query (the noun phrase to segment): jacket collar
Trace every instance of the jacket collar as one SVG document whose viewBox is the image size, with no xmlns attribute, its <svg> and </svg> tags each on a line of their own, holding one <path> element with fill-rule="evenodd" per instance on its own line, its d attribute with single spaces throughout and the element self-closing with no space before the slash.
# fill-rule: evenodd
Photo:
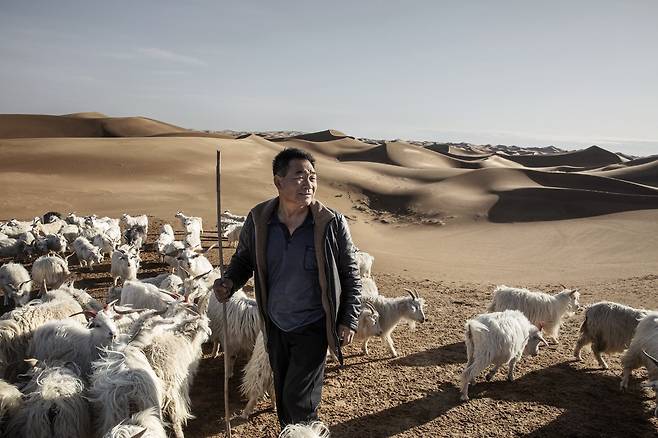
<svg viewBox="0 0 658 438">
<path fill-rule="evenodd" d="M 252 210 L 252 216 L 256 230 L 260 227 L 266 227 L 268 222 L 278 207 L 279 200 L 278 196 L 255 206 Z M 322 204 L 319 200 L 315 200 L 309 205 L 314 223 L 319 226 L 317 228 L 323 230 L 327 223 L 328 223 L 335 218 L 335 213 Z"/>
</svg>

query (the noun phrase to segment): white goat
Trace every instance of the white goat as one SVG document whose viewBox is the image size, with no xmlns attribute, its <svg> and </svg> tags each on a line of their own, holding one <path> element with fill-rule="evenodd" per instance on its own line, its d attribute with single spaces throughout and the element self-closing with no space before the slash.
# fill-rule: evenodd
<svg viewBox="0 0 658 438">
<path fill-rule="evenodd" d="M 93 237 L 92 242 L 95 246 L 99 248 L 100 252 L 105 256 L 110 256 L 116 248 L 119 242 L 119 241 L 112 238 L 105 233 L 100 233 Z"/>
<path fill-rule="evenodd" d="M 175 216 L 175 217 L 179 219 L 183 227 L 187 229 L 187 226 L 195 222 L 198 223 L 200 232 L 203 233 L 203 221 L 201 217 L 187 216 L 181 211 L 178 211 Z"/>
<path fill-rule="evenodd" d="M 240 390 L 243 396 L 249 400 L 241 415 L 242 418 L 247 419 L 252 414 L 255 407 L 259 400 L 267 393 L 274 398 L 274 390 L 272 370 L 268 354 L 265 348 L 262 332 L 259 332 L 255 342 L 251 356 L 244 369 Z"/>
<path fill-rule="evenodd" d="M 327 426 L 320 421 L 315 421 L 308 423 L 288 424 L 281 432 L 277 438 L 327 438 L 330 436 L 330 432 Z"/>
<path fill-rule="evenodd" d="M 8 263 L 0 266 L 0 289 L 4 294 L 4 304 L 8 305 L 11 300 L 18 306 L 22 306 L 29 301 L 32 288 L 32 282 L 29 273 L 22 264 L 16 263 Z"/>
<path fill-rule="evenodd" d="M 9 383 L 4 380 L 0 379 L 0 433 L 2 433 L 4 429 L 4 425 L 14 416 L 19 412 L 23 405 L 22 393 L 20 391 L 17 387 Z"/>
<path fill-rule="evenodd" d="M 76 321 L 70 319 L 49 322 L 36 329 L 27 352 L 30 356 L 40 360 L 61 360 L 74 362 L 78 366 L 85 377 L 91 373 L 91 363 L 98 358 L 99 348 L 109 345 L 114 339 L 118 331 L 113 319 L 113 315 L 109 310 L 99 312 L 93 316 L 87 327 L 82 326 Z"/>
<path fill-rule="evenodd" d="M 201 235 L 202 231 L 201 226 L 198 222 L 194 221 L 189 223 L 185 226 L 186 233 L 185 237 L 183 241 L 185 247 L 191 250 L 195 250 L 202 249 L 201 239 Z"/>
<path fill-rule="evenodd" d="M 244 224 L 238 223 L 236 224 L 229 224 L 226 229 L 222 234 L 223 237 L 227 239 L 227 243 L 229 247 L 237 247 L 239 240 L 240 235 Z"/>
<path fill-rule="evenodd" d="M 178 269 L 179 266 L 178 257 L 183 251 L 185 248 L 185 244 L 181 241 L 174 241 L 164 246 L 163 254 L 163 260 L 174 270 Z"/>
<path fill-rule="evenodd" d="M 591 348 L 601 368 L 608 369 L 608 365 L 602 357 L 601 353 L 623 352 L 629 345 L 639 321 L 648 314 L 648 310 L 634 308 L 613 302 L 601 302 L 588 306 L 585 312 L 585 317 L 580 330 L 580 335 L 575 347 L 574 354 L 578 360 L 582 360 L 581 349 L 591 343 Z"/>
<path fill-rule="evenodd" d="M 156 374 L 163 382 L 165 390 L 163 409 L 164 417 L 168 419 L 177 438 L 184 438 L 182 428 L 193 416 L 190 411 L 190 404 L 189 391 L 198 367 L 198 363 L 202 355 L 202 345 L 209 337 L 208 319 L 204 316 L 188 314 L 176 329 L 163 331 L 148 340 L 137 338 L 133 341 L 134 345 L 141 347 L 144 353 Z M 184 309 L 183 314 L 188 313 Z"/>
<path fill-rule="evenodd" d="M 42 296 L 42 302 L 34 301 L 23 307 L 14 310 L 3 315 L 0 321 L 0 377 L 13 381 L 24 369 L 25 365 L 23 361 L 26 357 L 26 353 L 34 332 L 37 328 L 50 321 L 63 319 L 83 310 L 79 303 L 63 291 L 51 291 Z M 81 316 L 72 318 L 81 324 L 86 320 Z"/>
<path fill-rule="evenodd" d="M 400 321 L 404 320 L 408 321 L 412 330 L 415 329 L 416 322 L 422 323 L 426 321 L 424 310 L 424 299 L 419 296 L 417 292 L 405 289 L 409 293 L 410 297 L 404 297 L 390 298 L 378 295 L 362 295 L 362 303 L 369 303 L 376 309 L 379 314 L 379 323 L 383 332 L 381 337 L 385 342 L 389 351 L 392 356 L 397 357 L 398 353 L 395 349 L 391 334 Z M 367 344 L 370 338 L 367 338 L 363 341 L 362 350 L 366 355 L 368 350 Z"/>
<path fill-rule="evenodd" d="M 168 438 L 162 423 L 155 409 L 148 409 L 132 415 L 130 418 L 123 421 L 119 424 L 112 428 L 112 430 L 103 435 L 103 438 Z"/>
<path fill-rule="evenodd" d="M 256 339 L 261 329 L 261 324 L 256 301 L 248 297 L 241 289 L 234 293 L 226 304 L 227 329 L 228 349 L 223 349 L 230 352 L 228 375 L 232 378 L 234 364 L 238 356 L 242 354 L 250 354 L 253 350 Z M 212 292 L 208 307 L 208 315 L 212 332 L 211 339 L 213 346 L 211 357 L 217 357 L 223 337 L 222 320 L 222 306 Z"/>
<path fill-rule="evenodd" d="M 123 283 L 123 287 L 121 291 L 120 302 L 119 304 L 124 306 L 131 305 L 135 308 L 141 308 L 159 310 L 165 310 L 173 302 L 179 301 L 170 292 L 160 289 L 155 285 L 138 281 L 132 281 L 128 280 Z"/>
<path fill-rule="evenodd" d="M 0 231 L 8 237 L 14 238 L 21 234 L 31 231 L 33 227 L 40 221 L 40 218 L 36 217 L 31 221 L 19 221 L 15 219 L 12 219 L 9 221 L 0 225 Z"/>
<path fill-rule="evenodd" d="M 85 217 L 81 217 L 76 215 L 75 212 L 71 212 L 65 219 L 65 221 L 69 224 L 80 226 L 84 226 L 85 224 Z"/>
<path fill-rule="evenodd" d="M 68 265 L 68 259 L 57 255 L 50 255 L 40 257 L 32 264 L 32 278 L 34 283 L 43 290 L 44 284 L 47 289 L 55 289 L 60 287 L 71 275 Z"/>
<path fill-rule="evenodd" d="M 35 235 L 40 235 L 42 236 L 56 234 L 60 233 L 62 229 L 66 224 L 65 221 L 58 218 L 51 222 L 45 223 L 41 220 L 33 222 L 32 231 Z"/>
<path fill-rule="evenodd" d="M 203 255 L 216 245 L 214 245 L 205 250 L 202 255 L 190 249 L 185 249 L 177 256 L 178 266 L 176 274 L 183 279 L 190 277 L 195 277 L 213 270 L 213 267 L 209 260 Z"/>
<path fill-rule="evenodd" d="M 115 229 L 119 227 L 120 223 L 119 219 L 111 218 L 106 216 L 100 218 L 95 215 L 92 215 L 85 217 L 85 224 L 90 227 L 92 227 L 102 232 L 106 232 L 111 229 Z M 112 232 L 113 237 L 117 237 L 119 236 L 114 236 L 115 232 Z"/>
<path fill-rule="evenodd" d="M 564 288 L 557 295 L 551 295 L 541 292 L 535 292 L 525 289 L 509 287 L 502 285 L 495 288 L 493 299 L 487 310 L 491 312 L 497 312 L 505 310 L 519 310 L 526 316 L 531 323 L 544 329 L 547 337 L 551 339 L 557 344 L 560 326 L 564 317 L 573 315 L 576 310 L 580 309 L 579 300 L 580 295 L 577 289 L 572 290 Z"/>
<path fill-rule="evenodd" d="M 61 254 L 65 253 L 67 249 L 68 242 L 64 236 L 60 234 L 49 234 L 42 237 L 37 237 L 33 245 L 38 253 L 42 254 L 46 254 L 50 251 Z"/>
<path fill-rule="evenodd" d="M 380 337 L 384 334 L 380 321 L 380 315 L 372 304 L 368 302 L 364 302 L 359 316 L 358 327 L 353 340 L 363 340 L 362 349 L 363 354 L 368 355 L 367 345 L 365 341 L 370 338 L 375 336 Z"/>
<path fill-rule="evenodd" d="M 246 216 L 237 215 L 230 213 L 230 211 L 229 210 L 225 210 L 221 215 L 223 219 L 226 219 L 230 221 L 239 222 L 244 223 L 246 220 Z"/>
<path fill-rule="evenodd" d="M 122 216 L 122 220 L 123 220 L 127 228 L 131 228 L 134 226 L 143 226 L 145 233 L 148 233 L 148 218 L 146 214 L 144 214 L 137 216 L 131 216 L 125 213 Z"/>
<path fill-rule="evenodd" d="M 135 281 L 137 280 L 137 274 L 139 262 L 138 261 L 138 256 L 135 252 L 121 248 L 120 248 L 112 252 L 111 261 L 111 275 L 113 279 L 113 284 L 116 286 L 119 280 L 126 281 L 126 280 Z"/>
<path fill-rule="evenodd" d="M 180 221 L 186 231 L 186 236 L 184 240 L 185 247 L 194 250 L 201 248 L 201 235 L 203 232 L 203 223 L 202 218 L 198 217 L 186 216 L 180 211 L 175 215 Z"/>
<path fill-rule="evenodd" d="M 643 365 L 646 367 L 650 381 L 654 381 L 658 380 L 658 367 L 643 351 L 654 358 L 658 356 L 658 311 L 651 311 L 638 323 L 634 335 L 628 348 L 622 358 L 623 371 L 620 386 L 622 390 L 626 390 L 628 387 L 631 371 Z"/>
<path fill-rule="evenodd" d="M 46 363 L 33 361 L 35 366 L 30 372 L 31 380 L 23 390 L 25 397 L 23 408 L 9 422 L 7 430 L 7 436 L 38 438 L 54 438 L 87 437 L 91 435 L 89 408 L 88 403 L 84 395 L 85 386 L 79 375 L 79 371 L 74 364 L 58 362 Z"/>
<path fill-rule="evenodd" d="M 146 230 L 143 226 L 139 225 L 135 225 L 124 230 L 124 239 L 127 244 L 139 249 L 146 243 L 147 237 Z"/>
<path fill-rule="evenodd" d="M 175 240 L 175 235 L 173 229 L 170 224 L 163 224 L 160 234 L 156 241 L 156 251 L 161 255 L 163 262 L 166 252 L 165 248 L 168 246 L 166 245 L 173 243 Z"/>
<path fill-rule="evenodd" d="M 362 294 L 379 295 L 378 287 L 377 286 L 373 278 L 369 277 L 361 276 L 362 287 L 361 292 Z"/>
<path fill-rule="evenodd" d="M 160 425 L 161 409 L 164 398 L 164 388 L 161 380 L 155 373 L 141 349 L 129 344 L 121 343 L 116 343 L 111 346 L 103 349 L 99 359 L 92 363 L 93 372 L 90 378 L 89 398 L 96 414 L 96 431 L 98 435 L 104 435 L 114 427 L 137 412 L 148 409 L 152 409 Z"/>
<path fill-rule="evenodd" d="M 467 352 L 467 364 L 462 374 L 461 401 L 469 400 L 468 393 L 469 383 L 473 384 L 477 376 L 490 365 L 495 365 L 486 376 L 487 381 L 491 380 L 500 367 L 508 363 L 508 380 L 513 382 L 515 365 L 523 354 L 534 356 L 538 354 L 540 344 L 548 344 L 537 327 L 530 323 L 524 314 L 517 310 L 505 310 L 507 311 L 482 314 L 467 321 L 465 325 L 465 340 Z"/>
<path fill-rule="evenodd" d="M 103 256 L 100 251 L 99 248 L 90 243 L 86 238 L 81 236 L 76 239 L 73 243 L 73 248 L 75 252 L 81 267 L 84 266 L 88 267 L 91 270 L 94 263 L 100 264 L 103 260 Z"/>
<path fill-rule="evenodd" d="M 62 229 L 60 233 L 62 235 L 63 235 L 69 244 L 73 242 L 80 234 L 80 228 L 78 225 L 72 224 L 66 224 Z"/>
<path fill-rule="evenodd" d="M 183 292 L 183 280 L 178 276 L 174 274 L 167 273 L 163 273 L 156 276 L 157 277 L 145 278 L 139 280 L 144 283 L 148 283 L 154 285 L 160 289 L 165 290 L 174 294 L 179 294 Z"/>
<path fill-rule="evenodd" d="M 372 268 L 374 261 L 374 257 L 368 253 L 363 251 L 357 250 L 355 256 L 361 277 L 371 277 Z"/>
</svg>

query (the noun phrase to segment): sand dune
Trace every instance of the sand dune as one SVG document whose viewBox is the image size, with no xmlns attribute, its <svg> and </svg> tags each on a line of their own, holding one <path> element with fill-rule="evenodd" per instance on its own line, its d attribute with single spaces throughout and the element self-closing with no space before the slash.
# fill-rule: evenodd
<svg viewBox="0 0 658 438">
<path fill-rule="evenodd" d="M 612 169 L 608 168 L 604 170 L 600 170 L 584 173 L 623 180 L 651 186 L 658 187 L 658 157 L 652 157 L 649 159 L 641 159 L 619 165 Z"/>
<path fill-rule="evenodd" d="M 175 199 L 180 207 L 193 208 L 183 194 L 202 191 L 194 197 L 198 201 L 211 201 L 213 194 L 207 176 L 213 173 L 214 151 L 218 146 L 226 153 L 228 166 L 226 172 L 227 184 L 240 194 L 238 208 L 245 208 L 262 197 L 260 190 L 268 187 L 271 158 L 284 147 L 301 147 L 316 154 L 321 175 L 331 196 L 344 199 L 346 208 L 359 207 L 359 212 L 392 216 L 389 220 L 413 222 L 417 219 L 434 217 L 446 221 L 480 220 L 484 218 L 497 222 L 569 219 L 624 211 L 658 208 L 658 171 L 658 159 L 623 162 L 617 155 L 595 146 L 572 153 L 537 155 L 474 154 L 474 148 L 435 143 L 427 147 L 395 140 L 381 145 L 367 144 L 334 129 L 270 140 L 254 134 L 235 140 L 223 134 L 201 133 L 143 117 L 111 118 L 99 113 L 78 113 L 65 116 L 28 115 L 0 115 L 0 133 L 4 137 L 30 136 L 39 138 L 0 141 L 2 178 L 8 189 L 36 192 L 42 181 L 50 179 L 65 186 L 68 175 L 72 192 L 80 180 L 87 179 L 78 196 L 85 198 L 91 190 L 113 193 L 137 206 L 143 199 L 154 212 L 165 210 L 152 204 Z M 7 198 L 2 205 L 7 215 L 20 216 L 21 206 Z M 251 181 L 266 175 L 265 183 Z M 211 207 L 202 213 L 210 216 Z"/>
<path fill-rule="evenodd" d="M 439 146 L 426 147 L 397 140 L 374 146 L 334 130 L 270 140 L 254 134 L 236 139 L 228 135 L 192 131 L 141 117 L 111 118 L 99 113 L 81 113 L 64 116 L 28 115 L 0 115 L 0 153 L 1 219 L 30 217 L 48 210 L 119 216 L 122 212 L 147 213 L 169 221 L 179 208 L 204 217 L 209 225 L 215 222 L 215 152 L 219 146 L 223 155 L 223 206 L 242 214 L 256 203 L 276 194 L 271 182 L 271 160 L 283 147 L 298 146 L 315 153 L 320 180 L 319 198 L 350 217 L 357 239 L 376 248 L 381 231 L 371 226 L 382 221 L 384 227 L 413 228 L 420 224 L 446 224 L 418 228 L 428 249 L 443 247 L 445 233 L 473 225 L 483 232 L 498 223 L 536 222 L 538 244 L 576 221 L 648 209 L 648 217 L 658 217 L 658 161 L 657 157 L 627 161 L 598 147 L 565 154 L 517 156 L 476 152 L 475 147 Z M 635 223 L 638 233 L 630 242 L 643 243 L 657 221 Z M 425 251 L 409 246 L 396 249 L 397 258 Z M 452 272 L 467 272 L 458 263 L 469 263 L 457 257 Z M 568 260 L 556 256 L 553 262 L 568 269 Z M 585 237 L 584 249 L 596 240 Z M 398 266 L 384 255 L 383 263 Z M 455 240 L 453 250 L 463 255 Z M 426 270 L 431 270 L 432 262 L 426 259 Z M 387 243 L 397 234 L 388 233 Z"/>
<path fill-rule="evenodd" d="M 0 115 L 0 138 L 39 138 L 62 137 L 138 137 L 158 135 L 173 133 L 184 133 L 189 130 L 166 123 L 142 117 L 127 117 L 117 118 L 107 117 L 99 113 L 78 113 L 65 116 L 39 115 L 8 114 Z"/>
<path fill-rule="evenodd" d="M 618 155 L 597 146 L 592 146 L 587 149 L 560 154 L 532 155 L 505 155 L 506 158 L 528 167 L 570 166 L 585 167 L 583 168 L 594 167 L 598 167 L 622 162 L 622 160 Z"/>
</svg>

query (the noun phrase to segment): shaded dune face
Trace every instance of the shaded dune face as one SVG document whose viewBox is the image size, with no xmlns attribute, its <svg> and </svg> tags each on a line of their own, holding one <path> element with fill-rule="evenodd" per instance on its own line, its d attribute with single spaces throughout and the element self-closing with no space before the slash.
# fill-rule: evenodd
<svg viewBox="0 0 658 438">
<path fill-rule="evenodd" d="M 631 160 L 595 146 L 576 152 L 515 155 L 465 144 L 420 144 L 401 141 L 381 142 L 360 140 L 335 130 L 268 139 L 253 134 L 236 138 L 224 133 L 197 132 L 143 117 L 112 118 L 99 113 L 78 113 L 64 116 L 34 115 L 0 115 L 0 182 L 7 193 L 0 202 L 3 217 L 29 217 L 36 211 L 57 210 L 114 214 L 133 208 L 154 213 L 176 209 L 191 209 L 210 219 L 213 215 L 215 149 L 220 148 L 224 156 L 223 178 L 227 205 L 244 213 L 252 205 L 275 194 L 271 181 L 271 159 L 284 147 L 300 147 L 316 155 L 320 183 L 319 198 L 358 216 L 375 217 L 387 216 L 388 220 L 412 222 L 434 219 L 444 222 L 488 219 L 492 222 L 544 221 L 587 217 L 627 211 L 658 208 L 658 156 Z"/>
</svg>

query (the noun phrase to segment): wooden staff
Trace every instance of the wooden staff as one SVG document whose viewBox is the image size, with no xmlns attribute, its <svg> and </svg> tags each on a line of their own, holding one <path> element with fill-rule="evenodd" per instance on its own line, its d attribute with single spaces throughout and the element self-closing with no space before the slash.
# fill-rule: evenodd
<svg viewBox="0 0 658 438">
<path fill-rule="evenodd" d="M 224 352 L 224 398 L 226 433 L 225 435 L 230 438 L 231 434 L 229 399 L 229 379 L 228 372 L 230 359 L 229 354 L 227 338 L 227 317 L 226 302 L 222 303 L 222 323 L 223 335 L 222 344 Z M 221 153 L 217 149 L 216 174 L 216 191 L 217 213 L 217 231 L 219 258 L 220 275 L 223 280 L 225 268 L 224 266 L 221 227 L 221 167 Z"/>
</svg>

